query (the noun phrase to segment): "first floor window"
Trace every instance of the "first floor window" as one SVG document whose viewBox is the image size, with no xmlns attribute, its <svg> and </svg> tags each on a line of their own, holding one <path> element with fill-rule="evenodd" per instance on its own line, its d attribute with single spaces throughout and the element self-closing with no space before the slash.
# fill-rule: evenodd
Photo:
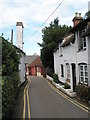
<svg viewBox="0 0 90 120">
<path fill-rule="evenodd" d="M 83 49 L 87 48 L 86 47 L 86 37 L 84 37 L 82 38 L 83 42 Z"/>
<path fill-rule="evenodd" d="M 80 82 L 83 83 L 88 83 L 88 68 L 86 64 L 81 64 L 80 67 Z"/>
</svg>

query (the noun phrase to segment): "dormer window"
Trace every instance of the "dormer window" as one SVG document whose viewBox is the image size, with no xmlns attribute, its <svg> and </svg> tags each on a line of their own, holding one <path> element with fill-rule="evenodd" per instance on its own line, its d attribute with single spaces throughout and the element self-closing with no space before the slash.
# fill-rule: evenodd
<svg viewBox="0 0 90 120">
<path fill-rule="evenodd" d="M 82 35 L 85 33 L 85 27 L 83 30 L 79 31 L 79 37 L 78 35 L 79 44 L 79 48 L 77 49 L 81 50 L 85 50 L 86 48 L 86 37 Z"/>
<path fill-rule="evenodd" d="M 82 38 L 83 45 L 82 43 L 83 47 L 82 45 L 83 49 L 86 49 L 86 37 L 84 35 Z M 84 32 L 85 34 L 85 29 L 82 30 L 82 36 Z"/>
</svg>

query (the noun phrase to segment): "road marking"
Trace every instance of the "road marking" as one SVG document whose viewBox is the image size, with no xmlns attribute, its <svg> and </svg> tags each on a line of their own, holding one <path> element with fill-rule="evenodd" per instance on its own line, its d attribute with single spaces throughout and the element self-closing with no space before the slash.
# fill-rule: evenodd
<svg viewBox="0 0 90 120">
<path fill-rule="evenodd" d="M 59 90 L 53 86 L 50 82 L 45 79 L 51 88 L 59 94 L 65 98 L 69 101 L 77 106 L 87 112 L 90 113 L 89 111 L 90 109 L 82 104 L 77 102 L 74 100 L 73 100 L 67 96 Z M 89 110 L 86 110 L 87 109 Z"/>
<path fill-rule="evenodd" d="M 29 120 L 30 120 L 30 105 L 29 100 L 28 89 L 29 87 L 28 82 L 26 86 L 25 85 L 24 94 L 24 102 L 23 115 L 23 120 L 25 120 L 25 116 L 26 108 L 26 98 L 27 96 L 27 100 L 28 110 L 28 116 Z M 31 85 L 31 81 L 30 79 L 30 83 Z"/>
<path fill-rule="evenodd" d="M 24 102 L 23 115 L 23 120 L 25 119 L 25 115 L 26 105 L 26 97 L 25 92 L 27 88 L 27 86 L 26 84 L 24 91 Z"/>
<path fill-rule="evenodd" d="M 30 120 L 30 104 L 29 104 L 28 88 L 27 88 L 27 102 L 28 102 L 28 118 L 29 118 L 29 120 Z M 29 87 L 29 86 L 28 86 Z"/>
</svg>

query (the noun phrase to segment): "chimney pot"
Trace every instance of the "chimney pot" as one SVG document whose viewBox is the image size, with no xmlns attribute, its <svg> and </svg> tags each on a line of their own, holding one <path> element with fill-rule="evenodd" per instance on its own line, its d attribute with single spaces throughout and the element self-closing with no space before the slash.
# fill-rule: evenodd
<svg viewBox="0 0 90 120">
<path fill-rule="evenodd" d="M 83 20 L 82 16 L 81 18 L 81 13 L 77 13 L 76 11 L 75 16 L 73 19 L 73 26 L 75 26 Z M 79 16 L 76 15 L 79 14 Z"/>
<path fill-rule="evenodd" d="M 78 13 L 76 11 L 75 16 L 76 18 Z"/>
<path fill-rule="evenodd" d="M 79 13 L 79 17 L 81 17 L 81 13 Z"/>
</svg>

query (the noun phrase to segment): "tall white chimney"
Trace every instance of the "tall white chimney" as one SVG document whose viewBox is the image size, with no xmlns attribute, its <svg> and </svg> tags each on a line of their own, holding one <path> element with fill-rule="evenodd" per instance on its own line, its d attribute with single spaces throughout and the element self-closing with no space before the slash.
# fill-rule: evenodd
<svg viewBox="0 0 90 120">
<path fill-rule="evenodd" d="M 88 3 L 88 11 L 90 11 L 90 0 Z"/>
<path fill-rule="evenodd" d="M 23 50 L 23 29 L 24 27 L 22 22 L 17 22 L 16 25 L 17 38 L 17 42 L 16 46 L 22 50 Z"/>
<path fill-rule="evenodd" d="M 11 42 L 13 45 L 13 28 L 11 31 Z"/>
</svg>

